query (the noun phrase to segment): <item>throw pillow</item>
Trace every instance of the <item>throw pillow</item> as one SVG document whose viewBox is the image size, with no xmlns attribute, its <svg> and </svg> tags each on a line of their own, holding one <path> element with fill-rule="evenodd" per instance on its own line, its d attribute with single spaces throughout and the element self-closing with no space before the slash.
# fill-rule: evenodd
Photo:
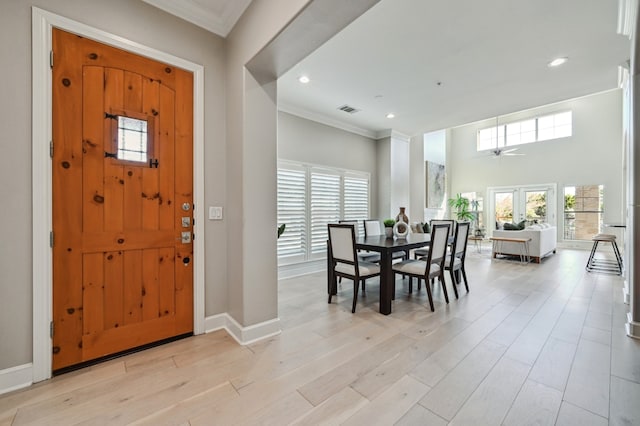
<svg viewBox="0 0 640 426">
<path fill-rule="evenodd" d="M 519 225 L 512 223 L 505 222 L 503 226 L 503 229 L 506 230 L 520 230 Z"/>
<path fill-rule="evenodd" d="M 526 226 L 526 220 L 524 220 L 522 221 L 517 224 L 518 230 L 523 230 Z"/>
<path fill-rule="evenodd" d="M 431 231 L 430 232 L 430 227 L 429 223 L 423 223 L 423 232 L 426 233 L 430 233 Z"/>
</svg>

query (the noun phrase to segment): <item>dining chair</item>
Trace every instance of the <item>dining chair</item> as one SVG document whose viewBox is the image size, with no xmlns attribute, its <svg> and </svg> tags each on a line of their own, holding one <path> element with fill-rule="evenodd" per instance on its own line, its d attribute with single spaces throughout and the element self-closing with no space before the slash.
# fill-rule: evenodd
<svg viewBox="0 0 640 426">
<path fill-rule="evenodd" d="M 461 273 L 465 286 L 468 293 L 469 291 L 465 267 L 466 251 L 470 226 L 470 222 L 459 222 L 457 225 L 453 243 L 451 253 L 446 256 L 445 265 L 445 270 L 449 270 L 452 281 L 454 292 L 457 300 L 458 296 L 457 286 L 460 280 L 459 278 Z"/>
<path fill-rule="evenodd" d="M 455 228 L 455 221 L 447 219 L 432 219 L 429 224 L 431 229 L 435 224 L 450 224 L 450 231 L 449 238 L 452 238 L 454 236 Z M 427 256 L 429 251 L 429 247 L 425 247 L 414 250 L 414 258 L 419 259 Z"/>
<path fill-rule="evenodd" d="M 361 260 L 376 263 L 380 262 L 380 255 L 379 253 L 360 250 L 357 251 L 359 260 Z M 344 224 L 349 224 L 354 226 L 354 230 L 356 237 L 359 235 L 359 226 L 358 221 L 340 220 L 339 223 Z M 366 235 L 366 228 L 365 230 L 365 237 Z"/>
<path fill-rule="evenodd" d="M 333 293 L 337 291 L 337 277 L 349 279 L 353 281 L 354 287 L 352 313 L 355 313 L 359 286 L 359 282 L 363 283 L 366 279 L 380 275 L 380 266 L 377 264 L 360 260 L 358 258 L 355 242 L 355 228 L 353 224 L 328 224 L 330 265 L 333 271 L 333 279 L 331 283 L 332 288 L 329 292 L 328 303 L 331 303 Z"/>
<path fill-rule="evenodd" d="M 410 280 L 415 276 L 419 281 L 424 278 L 431 310 L 434 311 L 434 307 L 432 294 L 430 280 L 438 278 L 441 283 L 445 300 L 449 304 L 449 300 L 444 280 L 444 265 L 449 237 L 450 224 L 435 224 L 431 229 L 430 249 L 428 254 L 424 260 L 410 259 L 394 264 L 392 268 L 395 274 L 408 275 Z"/>
</svg>

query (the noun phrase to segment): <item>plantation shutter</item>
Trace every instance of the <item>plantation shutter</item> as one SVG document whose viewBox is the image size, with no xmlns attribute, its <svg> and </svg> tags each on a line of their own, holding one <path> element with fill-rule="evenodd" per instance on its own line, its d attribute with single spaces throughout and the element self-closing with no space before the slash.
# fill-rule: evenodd
<svg viewBox="0 0 640 426">
<path fill-rule="evenodd" d="M 311 174 L 311 200 L 310 210 L 311 232 L 311 252 L 310 254 L 312 258 L 322 257 L 326 252 L 326 242 L 328 238 L 327 224 L 332 223 L 337 223 L 340 218 L 341 207 L 340 198 L 340 176 L 330 171 L 323 171 L 316 169 L 312 169 Z"/>
<path fill-rule="evenodd" d="M 286 224 L 285 231 L 277 241 L 277 254 L 280 262 L 284 264 L 304 261 L 306 257 L 307 242 L 306 217 L 306 172 L 303 167 L 298 169 L 288 168 L 279 168 L 277 172 L 277 225 Z"/>
<path fill-rule="evenodd" d="M 344 210 L 343 214 L 344 220 L 351 221 L 357 221 L 362 225 L 362 221 L 369 218 L 369 207 L 368 203 L 369 195 L 368 178 L 345 175 L 344 180 Z M 360 225 L 358 228 L 360 236 L 364 236 L 364 226 Z"/>
</svg>

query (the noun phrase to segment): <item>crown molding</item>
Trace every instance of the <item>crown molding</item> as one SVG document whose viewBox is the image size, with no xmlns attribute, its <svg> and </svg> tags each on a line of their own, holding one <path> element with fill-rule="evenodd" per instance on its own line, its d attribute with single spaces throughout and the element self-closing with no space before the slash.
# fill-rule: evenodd
<svg viewBox="0 0 640 426">
<path fill-rule="evenodd" d="M 409 142 L 411 138 L 411 136 L 404 134 L 393 129 L 386 129 L 384 130 L 378 131 L 376 134 L 376 139 L 380 139 L 382 138 L 389 137 L 395 139 L 403 140 L 404 141 Z"/>
<path fill-rule="evenodd" d="M 378 132 L 363 128 L 328 117 L 324 115 L 308 111 L 292 105 L 284 103 L 278 103 L 278 110 L 290 114 L 322 124 L 372 139 L 379 139 Z"/>
<path fill-rule="evenodd" d="M 172 0 L 142 0 L 144 2 L 216 34 L 222 37 L 226 37 L 242 14 L 251 2 L 251 0 L 241 0 L 223 1 L 218 8 L 223 8 L 217 14 L 213 7 L 205 7 L 201 4 L 193 0 L 183 0 L 179 2 Z"/>
</svg>

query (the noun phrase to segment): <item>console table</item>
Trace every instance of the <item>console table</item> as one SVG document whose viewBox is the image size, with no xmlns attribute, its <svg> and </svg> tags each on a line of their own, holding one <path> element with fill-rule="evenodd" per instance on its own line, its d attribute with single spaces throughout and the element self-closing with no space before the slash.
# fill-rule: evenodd
<svg viewBox="0 0 640 426">
<path fill-rule="evenodd" d="M 521 245 L 520 254 L 520 262 L 530 262 L 529 245 L 531 238 L 522 238 L 500 237 L 491 237 L 490 239 L 492 242 L 492 258 L 496 258 L 496 254 L 501 253 L 501 246 L 503 242 L 515 243 Z"/>
</svg>

